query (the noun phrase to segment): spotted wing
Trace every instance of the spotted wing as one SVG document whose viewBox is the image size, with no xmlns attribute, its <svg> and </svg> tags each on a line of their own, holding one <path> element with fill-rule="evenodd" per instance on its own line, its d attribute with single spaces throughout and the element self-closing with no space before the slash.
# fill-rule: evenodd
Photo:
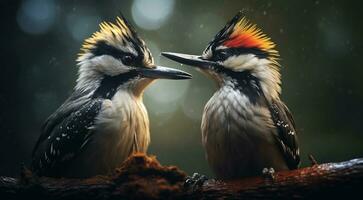
<svg viewBox="0 0 363 200">
<path fill-rule="evenodd" d="M 54 174 L 51 172 L 59 169 L 70 160 L 88 144 L 92 131 L 91 129 L 94 124 L 94 120 L 100 111 L 102 103 L 102 99 L 90 99 L 85 104 L 80 106 L 79 109 L 70 112 L 67 116 L 63 116 L 63 119 L 54 119 L 55 121 L 59 121 L 59 123 L 54 125 L 52 129 L 48 129 L 49 133 L 44 133 L 49 136 L 42 141 L 35 150 L 33 157 L 32 167 L 34 171 L 41 175 Z"/>
<path fill-rule="evenodd" d="M 32 155 L 33 157 L 39 147 L 47 138 L 51 134 L 53 129 L 58 125 L 73 112 L 74 112 L 89 101 L 89 97 L 86 96 L 88 95 L 84 95 L 88 92 L 86 91 L 82 93 L 74 91 L 70 97 L 51 115 L 48 118 L 43 125 L 41 131 L 41 133 L 33 149 Z"/>
<path fill-rule="evenodd" d="M 300 159 L 298 143 L 297 135 L 295 127 L 295 123 L 290 111 L 287 107 L 281 100 L 276 100 L 271 102 L 269 106 L 274 123 L 277 128 L 278 132 L 276 139 L 286 160 L 287 164 L 290 169 L 297 169 L 300 163 Z"/>
</svg>

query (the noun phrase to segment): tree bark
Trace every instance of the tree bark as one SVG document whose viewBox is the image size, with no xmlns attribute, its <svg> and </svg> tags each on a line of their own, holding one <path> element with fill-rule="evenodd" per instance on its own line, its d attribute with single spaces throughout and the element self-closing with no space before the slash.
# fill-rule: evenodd
<svg viewBox="0 0 363 200">
<path fill-rule="evenodd" d="M 221 198 L 225 199 L 325 199 L 332 198 L 330 199 L 357 197 L 362 196 L 363 182 L 363 159 L 355 159 L 353 160 L 337 163 L 328 163 L 300 169 L 275 173 L 274 179 L 259 177 L 248 178 L 240 180 L 226 182 L 214 181 L 208 181 L 203 186 L 199 192 L 189 192 L 188 196 L 194 199 L 217 199 Z"/>
<path fill-rule="evenodd" d="M 0 199 L 86 199 L 90 200 L 117 199 L 290 199 L 343 198 L 348 198 L 354 195 L 361 195 L 363 187 L 363 159 L 358 159 L 337 163 L 331 163 L 316 165 L 291 171 L 276 172 L 273 179 L 264 177 L 255 177 L 226 182 L 209 180 L 196 190 L 186 189 L 182 187 L 187 175 L 176 167 L 171 166 L 161 166 L 155 158 L 139 154 L 132 156 L 119 168 L 111 175 L 107 176 L 98 176 L 86 179 L 75 179 L 39 177 L 33 176 L 29 170 L 23 170 L 20 178 L 0 177 Z"/>
</svg>

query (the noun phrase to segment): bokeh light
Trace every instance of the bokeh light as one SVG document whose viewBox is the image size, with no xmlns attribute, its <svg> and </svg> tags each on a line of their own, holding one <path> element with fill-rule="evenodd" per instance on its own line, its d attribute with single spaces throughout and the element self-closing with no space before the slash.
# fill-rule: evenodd
<svg viewBox="0 0 363 200">
<path fill-rule="evenodd" d="M 54 23 L 56 15 L 56 6 L 54 0 L 24 0 L 21 5 L 20 9 L 18 10 L 17 17 L 17 21 L 20 27 L 24 32 L 32 34 L 39 34 L 46 33 Z"/>
<path fill-rule="evenodd" d="M 147 88 L 145 95 L 146 99 L 150 105 L 151 104 L 148 108 L 156 115 L 163 115 L 174 112 L 180 106 L 180 102 L 183 96 L 187 90 L 190 83 L 189 81 L 183 81 L 163 80 L 158 80 Z"/>
<path fill-rule="evenodd" d="M 148 30 L 155 30 L 161 27 L 167 20 L 170 15 L 173 11 L 175 2 L 175 0 L 152 0 L 154 1 L 146 0 L 134 0 L 131 10 L 132 12 L 132 16 L 137 25 L 141 28 Z"/>
</svg>

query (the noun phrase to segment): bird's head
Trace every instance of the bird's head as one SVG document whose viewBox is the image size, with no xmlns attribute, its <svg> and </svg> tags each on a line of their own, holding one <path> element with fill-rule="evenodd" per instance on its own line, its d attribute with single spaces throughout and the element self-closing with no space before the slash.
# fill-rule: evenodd
<svg viewBox="0 0 363 200">
<path fill-rule="evenodd" d="M 141 94 L 144 88 L 154 80 L 159 78 L 168 79 L 190 79 L 191 75 L 182 71 L 165 67 L 156 66 L 152 56 L 144 41 L 139 37 L 133 27 L 127 21 L 124 17 L 117 17 L 116 23 L 102 22 L 100 25 L 100 30 L 96 32 L 89 38 L 85 40 L 78 58 L 79 74 L 77 81 L 76 89 L 83 90 L 93 89 L 98 91 L 100 90 L 107 94 L 111 91 L 121 87 L 129 89 L 137 95 Z"/>
<path fill-rule="evenodd" d="M 245 77 L 253 77 L 254 80 L 258 80 L 261 88 L 265 94 L 277 98 L 281 90 L 280 85 L 281 83 L 279 70 L 280 66 L 277 61 L 279 57 L 278 51 L 275 50 L 275 45 L 256 25 L 251 24 L 243 15 L 240 11 L 214 38 L 208 45 L 201 55 L 192 55 L 167 52 L 163 52 L 162 55 L 175 61 L 192 66 L 196 66 L 200 70 L 213 78 L 220 86 L 228 81 L 236 79 L 242 79 Z"/>
</svg>

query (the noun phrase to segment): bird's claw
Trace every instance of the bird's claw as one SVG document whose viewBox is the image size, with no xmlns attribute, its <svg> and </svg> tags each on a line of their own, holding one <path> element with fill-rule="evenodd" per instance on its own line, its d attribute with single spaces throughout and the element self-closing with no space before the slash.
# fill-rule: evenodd
<svg viewBox="0 0 363 200">
<path fill-rule="evenodd" d="M 274 180 L 275 178 L 274 173 L 275 175 L 275 171 L 274 168 L 263 168 L 262 173 L 262 174 L 265 179 Z"/>
<path fill-rule="evenodd" d="M 192 189 L 190 190 L 195 191 L 199 189 L 204 183 L 204 182 L 208 180 L 207 176 L 197 173 L 193 173 L 193 175 L 191 176 L 187 176 L 187 178 L 184 183 L 184 187 L 187 189 Z"/>
</svg>

